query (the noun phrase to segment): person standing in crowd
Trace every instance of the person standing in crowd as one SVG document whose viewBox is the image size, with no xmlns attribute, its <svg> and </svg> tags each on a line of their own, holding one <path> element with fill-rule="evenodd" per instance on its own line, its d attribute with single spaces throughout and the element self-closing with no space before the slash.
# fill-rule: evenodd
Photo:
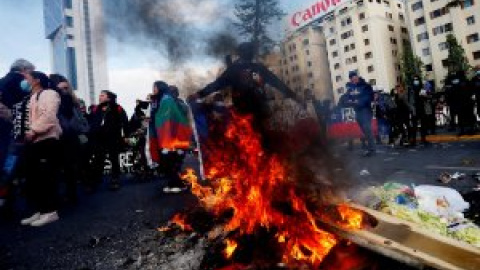
<svg viewBox="0 0 480 270">
<path fill-rule="evenodd" d="M 130 137 L 129 139 L 130 145 L 133 149 L 134 161 L 134 173 L 143 178 L 144 180 L 148 175 L 148 164 L 146 154 L 146 136 L 147 130 L 145 124 L 146 115 L 143 111 L 144 109 L 148 109 L 148 102 L 137 100 L 137 104 L 134 110 L 134 113 L 130 119 L 128 125 L 129 133 Z"/>
<path fill-rule="evenodd" d="M 394 118 L 393 124 L 394 128 L 393 130 L 394 134 L 393 136 L 397 142 L 393 144 L 401 146 L 405 145 L 408 141 L 408 133 L 409 123 L 410 109 L 408 101 L 408 97 L 407 92 L 402 85 L 397 85 L 393 92 L 393 96 L 396 108 Z"/>
<path fill-rule="evenodd" d="M 476 112 L 477 116 L 480 116 L 480 66 L 478 66 L 475 71 L 475 73 L 470 82 L 470 87 L 474 93 L 476 105 Z"/>
<path fill-rule="evenodd" d="M 449 74 L 445 80 L 445 97 L 447 105 L 448 105 L 450 121 L 449 122 L 449 131 L 456 131 L 457 127 L 459 112 L 461 105 L 458 93 L 458 85 L 461 80 L 457 79 L 455 74 Z"/>
<path fill-rule="evenodd" d="M 81 112 L 78 100 L 72 89 L 70 84 L 64 76 L 57 74 L 51 74 L 50 79 L 52 83 L 52 88 L 54 89 L 60 94 L 61 100 L 58 116 L 62 130 L 62 135 L 60 139 L 61 147 L 61 158 L 63 173 L 63 179 L 66 185 L 65 200 L 69 202 L 76 203 L 77 201 L 77 187 L 78 177 L 80 174 L 80 154 L 82 145 L 86 143 L 85 137 L 88 132 L 88 122 Z"/>
<path fill-rule="evenodd" d="M 454 95 L 456 95 L 458 99 L 458 116 L 459 136 L 469 134 L 473 134 L 474 130 L 475 120 L 474 109 L 475 105 L 472 97 L 474 93 L 472 87 L 471 89 L 464 71 L 460 71 L 455 73 L 452 79 L 452 83 Z"/>
<path fill-rule="evenodd" d="M 15 104 L 22 102 L 22 100 L 30 94 L 30 90 L 25 80 L 24 76 L 35 69 L 35 65 L 24 59 L 18 59 L 12 64 L 9 72 L 4 77 L 0 79 L 0 177 L 2 176 L 4 164 L 11 139 L 11 133 L 13 128 L 11 111 Z"/>
<path fill-rule="evenodd" d="M 427 116 L 425 110 L 425 104 L 426 92 L 423 88 L 423 84 L 419 75 L 414 75 L 412 84 L 409 88 L 408 97 L 412 116 L 411 121 L 412 123 L 410 127 L 409 134 L 409 142 L 411 146 L 416 146 L 417 131 L 418 127 L 418 123 L 420 122 L 420 128 L 421 142 L 424 146 L 428 144 L 426 140 L 427 132 L 428 121 Z"/>
<path fill-rule="evenodd" d="M 151 95 L 152 109 L 150 124 L 150 146 L 151 156 L 154 161 L 159 164 L 160 170 L 168 179 L 167 186 L 162 190 L 166 193 L 176 193 L 181 192 L 185 185 L 180 177 L 180 173 L 185 155 L 185 151 L 191 147 L 192 129 L 185 110 L 172 95 L 171 89 L 164 81 L 155 81 L 153 88 L 153 95 Z"/>
<path fill-rule="evenodd" d="M 367 150 L 364 154 L 364 156 L 373 156 L 376 152 L 375 147 L 375 143 L 371 125 L 373 114 L 371 106 L 373 99 L 373 90 L 371 86 L 362 78 L 358 75 L 356 71 L 350 71 L 349 74 L 350 82 L 346 86 L 347 91 L 346 95 L 346 99 L 345 103 L 353 107 L 355 111 L 357 123 L 358 123 L 363 134 L 366 139 L 367 143 Z"/>
<path fill-rule="evenodd" d="M 128 136 L 128 118 L 126 112 L 116 101 L 117 96 L 112 91 L 104 90 L 100 92 L 99 100 L 99 104 L 93 108 L 90 117 L 90 128 L 89 139 L 91 143 L 93 158 L 90 171 L 92 175 L 89 180 L 91 182 L 86 184 L 91 188 L 94 189 L 102 182 L 105 164 L 105 160 L 107 155 L 111 163 L 111 178 L 109 187 L 112 191 L 120 188 L 120 173 L 119 154 L 124 144 L 123 138 Z"/>
<path fill-rule="evenodd" d="M 32 91 L 32 95 L 30 99 L 30 130 L 26 132 L 25 137 L 26 141 L 30 142 L 28 147 L 27 160 L 26 184 L 27 196 L 36 213 L 30 217 L 22 220 L 21 225 L 41 226 L 58 220 L 58 181 L 57 176 L 58 172 L 59 152 L 59 139 L 62 132 L 57 115 L 60 105 L 61 100 L 59 95 L 56 91 L 49 89 L 50 82 L 48 78 L 44 73 L 34 71 L 25 75 L 25 77 Z"/>
</svg>

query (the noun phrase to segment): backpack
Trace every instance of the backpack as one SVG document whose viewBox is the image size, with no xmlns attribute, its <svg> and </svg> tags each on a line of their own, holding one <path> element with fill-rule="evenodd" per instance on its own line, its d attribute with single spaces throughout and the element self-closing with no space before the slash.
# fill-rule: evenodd
<svg viewBox="0 0 480 270">
<path fill-rule="evenodd" d="M 73 113 L 71 118 L 68 118 L 59 112 L 57 113 L 57 117 L 59 121 L 62 131 L 63 135 L 80 135 L 87 134 L 90 128 L 87 120 L 77 106 L 73 106 Z M 38 101 L 40 94 L 44 91 L 40 91 L 36 96 L 36 100 Z"/>
<path fill-rule="evenodd" d="M 87 134 L 89 131 L 89 125 L 87 120 L 83 115 L 79 108 L 75 106 L 73 108 L 73 114 L 71 118 L 69 119 L 63 115 L 59 113 L 58 117 L 62 131 L 66 134 L 72 134 L 76 135 Z"/>
</svg>

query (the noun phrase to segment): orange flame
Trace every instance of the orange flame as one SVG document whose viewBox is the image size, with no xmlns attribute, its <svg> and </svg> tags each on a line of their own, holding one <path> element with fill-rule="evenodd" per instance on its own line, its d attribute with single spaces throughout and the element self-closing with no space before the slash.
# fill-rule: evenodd
<svg viewBox="0 0 480 270">
<path fill-rule="evenodd" d="M 363 213 L 359 210 L 352 208 L 345 204 L 341 204 L 337 206 L 337 209 L 341 217 L 341 221 L 338 221 L 338 225 L 342 227 L 343 228 L 353 230 L 357 230 L 362 228 L 363 217 Z"/>
<path fill-rule="evenodd" d="M 174 216 L 171 222 L 175 224 L 180 227 L 183 231 L 193 231 L 193 228 L 189 225 L 187 223 L 185 219 L 186 218 L 179 214 L 178 214 Z"/>
<path fill-rule="evenodd" d="M 252 129 L 251 117 L 238 116 L 234 114 L 231 120 L 223 141 L 215 142 L 216 146 L 208 153 L 206 168 L 208 183 L 200 183 L 193 170 L 189 169 L 182 178 L 191 184 L 193 194 L 198 197 L 203 206 L 217 215 L 227 210 L 234 210 L 233 216 L 224 226 L 225 231 L 235 231 L 241 234 L 253 234 L 258 228 L 275 229 L 277 242 L 283 247 L 283 263 L 290 265 L 300 262 L 305 262 L 314 267 L 318 267 L 325 257 L 336 244 L 337 240 L 334 235 L 319 228 L 316 223 L 314 214 L 307 208 L 306 200 L 300 196 L 296 190 L 295 180 L 288 177 L 289 167 L 276 155 L 264 152 L 261 143 L 261 137 Z M 342 219 L 341 224 L 353 229 L 358 227 L 361 222 L 356 212 L 345 207 L 339 205 Z M 237 242 L 228 239 L 224 255 L 229 259 L 237 248 Z M 274 201 L 285 201 L 290 203 L 292 213 L 286 214 L 281 210 L 274 206 Z"/>
<path fill-rule="evenodd" d="M 238 243 L 232 240 L 227 239 L 226 242 L 226 247 L 224 251 L 225 257 L 228 259 L 230 259 L 235 251 L 238 245 Z"/>
</svg>

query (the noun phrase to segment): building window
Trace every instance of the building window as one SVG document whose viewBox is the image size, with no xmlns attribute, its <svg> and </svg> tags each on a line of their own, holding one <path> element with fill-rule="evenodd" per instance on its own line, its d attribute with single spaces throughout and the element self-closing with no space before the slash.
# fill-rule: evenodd
<svg viewBox="0 0 480 270">
<path fill-rule="evenodd" d="M 334 58 L 338 56 L 338 51 L 334 51 L 332 54 L 332 58 L 333 56 Z"/>
<path fill-rule="evenodd" d="M 428 71 L 433 71 L 433 65 L 432 64 L 428 64 L 426 65 L 425 66 L 425 70 Z"/>
<path fill-rule="evenodd" d="M 64 0 L 64 7 L 67 9 L 72 9 L 72 0 Z"/>
<path fill-rule="evenodd" d="M 390 19 L 393 19 L 393 17 L 392 13 L 386 12 L 386 17 Z"/>
<path fill-rule="evenodd" d="M 374 71 L 374 68 L 372 64 L 370 67 L 369 65 L 367 69 L 368 73 L 370 73 Z"/>
<path fill-rule="evenodd" d="M 476 60 L 480 59 L 480 51 L 477 51 L 473 52 L 473 59 Z"/>
<path fill-rule="evenodd" d="M 422 17 L 420 17 L 414 20 L 414 25 L 417 26 L 421 25 L 425 23 L 425 19 L 422 15 Z"/>
<path fill-rule="evenodd" d="M 352 22 L 351 17 L 350 17 L 343 19 L 341 22 L 342 27 L 344 27 L 350 25 Z"/>
<path fill-rule="evenodd" d="M 384 5 L 387 7 L 391 6 L 390 5 L 390 2 L 388 1 L 384 1 Z"/>
<path fill-rule="evenodd" d="M 360 7 L 364 6 L 364 1 L 362 0 L 357 2 L 357 6 Z"/>
<path fill-rule="evenodd" d="M 346 39 L 352 36 L 353 36 L 353 30 L 349 30 L 351 31 L 348 31 L 344 33 L 341 34 L 341 38 L 344 39 Z"/>
<path fill-rule="evenodd" d="M 336 82 L 340 82 L 342 79 L 340 75 L 335 77 L 337 78 L 336 79 L 335 78 Z"/>
<path fill-rule="evenodd" d="M 471 25 L 475 24 L 475 18 L 473 15 L 471 16 L 466 19 L 467 23 L 467 25 Z"/>
<path fill-rule="evenodd" d="M 313 78 L 313 73 L 311 72 L 310 71 L 307 75 L 308 78 Z"/>
<path fill-rule="evenodd" d="M 408 34 L 408 29 L 405 27 L 401 27 L 401 32 L 404 34 Z"/>
<path fill-rule="evenodd" d="M 373 56 L 372 52 L 367 52 L 365 55 L 365 59 L 369 59 L 373 57 Z"/>
<path fill-rule="evenodd" d="M 448 44 L 446 42 L 442 42 L 438 44 L 439 48 L 439 50 L 443 51 L 444 50 L 448 49 Z"/>
<path fill-rule="evenodd" d="M 376 85 L 376 80 L 374 79 L 370 79 L 369 82 L 369 84 L 373 86 Z"/>
<path fill-rule="evenodd" d="M 430 17 L 432 20 L 436 18 L 440 17 L 448 13 L 449 11 L 450 10 L 446 7 L 442 7 L 442 8 L 437 9 L 431 12 L 430 13 Z"/>
<path fill-rule="evenodd" d="M 399 8 L 403 7 L 401 5 L 401 4 L 398 3 L 397 6 Z"/>
<path fill-rule="evenodd" d="M 344 89 L 345 88 L 341 87 L 337 89 L 337 93 L 340 95 L 344 94 Z"/>
<path fill-rule="evenodd" d="M 392 50 L 392 54 L 393 56 L 397 56 L 398 55 L 398 51 L 396 50 Z"/>
<path fill-rule="evenodd" d="M 353 42 L 351 45 L 350 43 L 350 50 L 354 50 L 356 46 L 355 45 Z"/>
<path fill-rule="evenodd" d="M 413 11 L 415 11 L 420 9 L 423 8 L 423 4 L 422 1 L 418 1 L 420 2 L 417 2 L 411 5 L 412 12 Z"/>
<path fill-rule="evenodd" d="M 336 44 L 336 40 L 335 39 L 331 39 L 329 42 L 329 46 L 330 44 L 331 46 Z"/>
<path fill-rule="evenodd" d="M 331 34 L 333 34 L 335 31 L 334 27 L 332 27 L 329 29 Z"/>
<path fill-rule="evenodd" d="M 348 52 L 349 50 L 349 46 L 348 45 L 344 47 L 344 52 Z"/>
<path fill-rule="evenodd" d="M 339 15 L 343 15 L 343 14 L 347 13 L 348 9 L 348 7 L 344 7 L 346 8 L 342 8 L 339 12 Z"/>
<path fill-rule="evenodd" d="M 68 73 L 69 79 L 73 89 L 78 89 L 77 80 L 77 72 L 76 55 L 75 48 L 71 47 L 67 47 L 67 63 Z"/>
<path fill-rule="evenodd" d="M 353 56 L 352 59 L 352 63 L 356 63 L 357 61 L 357 56 Z"/>
<path fill-rule="evenodd" d="M 364 32 L 368 31 L 368 25 L 363 25 L 362 28 L 362 32 Z"/>
<path fill-rule="evenodd" d="M 364 43 L 367 47 L 370 43 L 369 39 L 364 39 Z"/>
<path fill-rule="evenodd" d="M 388 25 L 388 30 L 392 32 L 394 31 L 394 27 L 392 25 Z"/>
<path fill-rule="evenodd" d="M 397 39 L 395 38 L 390 38 L 390 40 L 391 44 L 396 45 L 397 43 Z"/>
<path fill-rule="evenodd" d="M 424 32 L 417 35 L 417 41 L 420 42 L 420 41 L 429 39 L 428 32 Z"/>
<path fill-rule="evenodd" d="M 359 20 L 361 20 L 365 19 L 365 13 L 363 12 L 359 14 Z"/>
<path fill-rule="evenodd" d="M 73 17 L 69 16 L 66 16 L 65 18 L 65 22 L 68 27 L 73 27 Z"/>
<path fill-rule="evenodd" d="M 311 67 L 312 66 L 312 62 L 310 61 L 307 62 L 308 67 Z"/>
<path fill-rule="evenodd" d="M 70 34 L 67 34 L 66 37 L 68 40 L 73 40 L 74 38 L 74 36 Z"/>
<path fill-rule="evenodd" d="M 438 26 L 432 29 L 432 31 L 434 35 L 435 36 L 439 34 L 448 33 L 446 32 L 451 32 L 453 29 L 453 24 L 451 23 L 446 23 L 448 24 Z"/>
<path fill-rule="evenodd" d="M 303 42 L 304 47 L 305 46 L 309 45 L 309 39 L 304 39 Z"/>
<path fill-rule="evenodd" d="M 468 44 L 474 43 L 479 41 L 479 34 L 477 33 L 473 34 L 472 34 L 466 37 L 467 41 L 467 45 Z"/>
<path fill-rule="evenodd" d="M 334 66 L 335 71 L 336 70 L 340 68 L 340 63 L 336 63 Z"/>
<path fill-rule="evenodd" d="M 308 50 L 305 51 L 305 52 L 307 56 L 310 55 L 310 51 Z"/>
<path fill-rule="evenodd" d="M 430 48 L 423 48 L 422 51 L 423 56 L 427 56 L 430 55 Z"/>
<path fill-rule="evenodd" d="M 399 20 L 403 22 L 404 21 L 405 21 L 404 15 L 400 13 L 399 16 Z"/>
<path fill-rule="evenodd" d="M 442 65 L 445 69 L 446 68 L 449 66 L 449 62 L 448 59 L 444 59 L 443 61 L 442 59 Z"/>
<path fill-rule="evenodd" d="M 464 8 L 468 8 L 474 5 L 474 0 L 464 0 L 463 2 L 463 6 Z"/>
</svg>

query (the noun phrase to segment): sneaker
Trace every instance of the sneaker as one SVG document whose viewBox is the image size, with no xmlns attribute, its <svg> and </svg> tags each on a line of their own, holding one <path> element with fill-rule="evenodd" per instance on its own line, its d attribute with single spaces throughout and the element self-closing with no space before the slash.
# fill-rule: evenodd
<svg viewBox="0 0 480 270">
<path fill-rule="evenodd" d="M 58 220 L 59 219 L 58 215 L 56 211 L 53 212 L 40 215 L 40 218 L 36 220 L 30 224 L 32 226 L 39 227 L 47 224 Z"/>
<path fill-rule="evenodd" d="M 30 217 L 28 218 L 22 219 L 21 222 L 22 225 L 29 225 L 33 222 L 39 219 L 41 216 L 39 212 L 36 213 Z"/>
</svg>

